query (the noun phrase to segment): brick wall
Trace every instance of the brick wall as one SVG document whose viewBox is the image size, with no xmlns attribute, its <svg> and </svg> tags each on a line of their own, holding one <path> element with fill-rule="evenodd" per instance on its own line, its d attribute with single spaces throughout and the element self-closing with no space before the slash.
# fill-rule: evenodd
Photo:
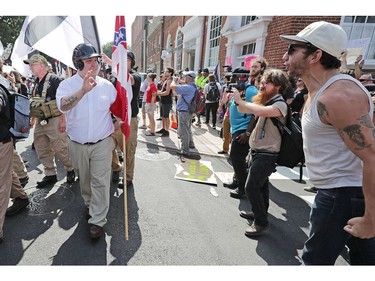
<svg viewBox="0 0 375 281">
<path fill-rule="evenodd" d="M 269 66 L 281 69 L 284 69 L 282 57 L 286 51 L 288 44 L 280 39 L 280 35 L 287 35 L 285 34 L 295 35 L 305 27 L 311 23 L 317 21 L 327 21 L 336 24 L 340 23 L 341 16 L 274 16 L 273 21 L 269 24 L 268 31 L 268 35 L 266 40 L 264 56 L 267 60 L 269 62 Z"/>
</svg>

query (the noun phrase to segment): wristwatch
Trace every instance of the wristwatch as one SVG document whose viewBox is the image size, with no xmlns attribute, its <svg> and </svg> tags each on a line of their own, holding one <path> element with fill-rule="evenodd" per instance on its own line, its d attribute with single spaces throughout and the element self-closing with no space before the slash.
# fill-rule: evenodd
<svg viewBox="0 0 375 281">
<path fill-rule="evenodd" d="M 250 137 L 251 133 L 247 131 L 246 130 L 245 135 L 248 137 Z"/>
</svg>

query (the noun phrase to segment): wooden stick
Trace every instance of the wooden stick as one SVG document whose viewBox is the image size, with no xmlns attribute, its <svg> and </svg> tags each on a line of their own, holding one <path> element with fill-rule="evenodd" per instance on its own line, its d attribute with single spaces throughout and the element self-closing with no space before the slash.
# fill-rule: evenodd
<svg viewBox="0 0 375 281">
<path fill-rule="evenodd" d="M 124 207 L 124 216 L 125 238 L 126 242 L 129 238 L 128 229 L 128 219 L 127 194 L 127 190 L 126 179 L 127 181 L 126 174 L 126 143 L 125 136 L 123 133 L 123 183 Z"/>
</svg>

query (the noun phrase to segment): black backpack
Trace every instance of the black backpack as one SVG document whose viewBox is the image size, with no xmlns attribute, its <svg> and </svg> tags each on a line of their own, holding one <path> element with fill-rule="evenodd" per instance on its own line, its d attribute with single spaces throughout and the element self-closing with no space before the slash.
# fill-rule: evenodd
<svg viewBox="0 0 375 281">
<path fill-rule="evenodd" d="M 30 105 L 29 98 L 23 95 L 15 93 L 10 93 L 2 84 L 0 86 L 7 94 L 9 101 L 10 111 L 10 115 L 11 119 L 10 122 L 11 128 L 9 130 L 15 139 L 20 139 L 28 137 L 30 132 L 30 114 L 29 116 L 30 109 Z"/>
<path fill-rule="evenodd" d="M 281 145 L 277 164 L 280 166 L 285 166 L 290 168 L 294 168 L 296 166 L 300 163 L 304 163 L 305 159 L 304 155 L 302 134 L 301 121 L 298 113 L 293 114 L 288 104 L 287 121 L 285 125 L 276 117 L 271 117 L 272 122 L 278 129 L 282 137 L 281 140 Z"/>
<path fill-rule="evenodd" d="M 219 101 L 220 95 L 220 93 L 218 87 L 216 83 L 216 81 L 212 82 L 209 82 L 209 90 L 207 94 L 207 99 L 208 101 L 212 101 L 216 102 Z"/>
</svg>

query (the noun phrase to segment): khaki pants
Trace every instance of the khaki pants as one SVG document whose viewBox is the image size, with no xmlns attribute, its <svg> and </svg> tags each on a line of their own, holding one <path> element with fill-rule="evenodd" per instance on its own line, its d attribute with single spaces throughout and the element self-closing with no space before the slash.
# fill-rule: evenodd
<svg viewBox="0 0 375 281">
<path fill-rule="evenodd" d="M 74 170 L 70 160 L 67 147 L 67 132 L 60 132 L 59 127 L 59 117 L 55 117 L 48 120 L 48 124 L 42 126 L 37 119 L 34 132 L 34 143 L 38 158 L 44 167 L 44 171 L 46 176 L 56 175 L 57 173 L 54 158 L 56 154 L 64 166 L 65 170 L 68 171 Z"/>
<path fill-rule="evenodd" d="M 27 175 L 27 170 L 25 165 L 21 157 L 18 152 L 14 149 L 13 152 L 13 169 L 14 171 L 20 179 L 25 178 Z"/>
<path fill-rule="evenodd" d="M 107 137 L 107 138 L 93 145 L 83 145 L 70 140 L 68 140 L 69 153 L 74 164 L 74 167 L 77 167 L 79 172 L 79 181 L 81 193 L 85 204 L 89 209 L 91 217 L 88 222 L 100 226 L 104 226 L 107 220 L 106 216 L 109 209 L 110 191 L 110 181 L 111 171 L 112 151 L 114 148 L 114 143 L 112 137 Z"/>
<path fill-rule="evenodd" d="M 5 144 L 0 143 L 0 156 L 1 160 L 0 171 L 0 237 L 4 236 L 3 235 L 3 227 L 5 218 L 5 214 L 8 206 L 10 197 L 12 181 L 12 174 L 13 152 L 13 145 L 12 141 Z"/>
<path fill-rule="evenodd" d="M 137 145 L 138 123 L 138 117 L 131 118 L 130 131 L 130 136 L 126 144 L 126 152 L 124 156 L 126 163 L 126 180 L 132 181 L 134 176 L 135 158 L 135 154 Z M 116 147 L 119 146 L 123 153 L 123 135 L 119 126 L 112 135 L 113 140 L 114 139 Z M 117 154 L 116 149 L 112 153 L 112 167 L 113 171 L 121 171 L 122 167 Z"/>
<path fill-rule="evenodd" d="M 228 152 L 231 140 L 230 127 L 230 118 L 228 117 L 224 117 L 222 125 L 223 131 L 223 151 Z"/>
</svg>

